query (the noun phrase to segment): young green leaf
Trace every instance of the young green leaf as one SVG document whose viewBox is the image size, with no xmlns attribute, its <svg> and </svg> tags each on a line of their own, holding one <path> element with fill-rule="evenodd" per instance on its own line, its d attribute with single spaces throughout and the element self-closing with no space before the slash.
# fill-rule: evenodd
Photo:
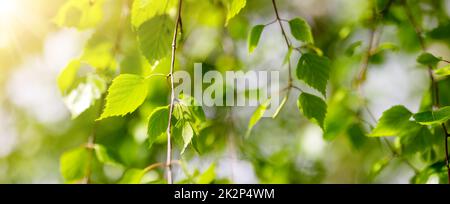
<svg viewBox="0 0 450 204">
<path fill-rule="evenodd" d="M 299 97 L 297 104 L 299 109 L 303 114 L 303 115 L 311 121 L 317 123 L 323 130 L 324 126 L 324 122 L 327 112 L 327 104 L 321 98 L 311 94 L 307 93 L 302 93 Z"/>
<path fill-rule="evenodd" d="M 149 149 L 152 145 L 160 135 L 164 134 L 167 129 L 168 126 L 169 110 L 167 106 L 163 106 L 163 107 L 156 108 L 151 114 L 149 118 L 148 125 L 148 130 L 147 132 Z"/>
<path fill-rule="evenodd" d="M 304 53 L 301 57 L 298 63 L 296 72 L 299 79 L 304 81 L 305 83 L 319 91 L 325 96 L 326 92 L 327 82 L 329 78 L 330 68 L 330 62 L 328 58 L 314 54 L 310 53 Z"/>
<path fill-rule="evenodd" d="M 72 60 L 63 70 L 58 77 L 57 81 L 59 90 L 60 90 L 61 94 L 65 95 L 70 89 L 73 86 L 76 79 L 77 73 L 81 66 L 81 64 L 79 60 L 77 59 L 73 60 Z"/>
<path fill-rule="evenodd" d="M 118 184 L 140 184 L 142 179 L 146 172 L 144 169 L 129 169 L 124 173 L 122 177 L 118 182 Z"/>
<path fill-rule="evenodd" d="M 137 30 L 138 40 L 140 44 L 140 48 L 143 54 L 146 58 L 150 64 L 154 64 L 156 61 L 160 60 L 165 57 L 170 53 L 174 22 L 168 15 L 162 15 L 160 16 L 156 16 L 142 24 Z"/>
<path fill-rule="evenodd" d="M 106 105 L 101 116 L 98 120 L 101 120 L 109 117 L 116 116 L 123 116 L 134 111 L 143 103 L 147 96 L 148 90 L 148 84 L 145 78 L 137 75 L 127 74 L 122 74 L 115 78 L 112 83 L 108 91 L 108 94 L 106 98 Z"/>
<path fill-rule="evenodd" d="M 278 115 L 286 103 L 289 97 L 288 96 L 287 94 L 283 99 L 281 103 L 273 115 L 272 118 L 275 119 Z"/>
<path fill-rule="evenodd" d="M 403 132 L 409 129 L 410 126 L 413 122 L 409 120 L 413 114 L 408 110 L 404 106 L 394 106 L 384 112 L 381 117 L 376 126 L 368 136 L 372 137 L 395 136 L 399 136 Z"/>
<path fill-rule="evenodd" d="M 61 173 L 65 181 L 70 182 L 75 182 L 80 180 L 86 177 L 88 169 L 88 165 L 90 154 L 89 156 L 90 153 L 88 149 L 84 147 L 80 147 L 66 152 L 61 156 L 60 165 L 60 167 Z"/>
<path fill-rule="evenodd" d="M 257 46 L 259 42 L 261 35 L 265 27 L 264 25 L 257 25 L 253 27 L 248 38 L 248 45 L 249 53 L 252 53 Z"/>
<path fill-rule="evenodd" d="M 194 135 L 194 132 L 192 128 L 189 123 L 186 123 L 183 127 L 182 132 L 183 142 L 184 142 L 182 150 L 180 154 L 184 154 L 185 151 L 188 146 L 191 142 Z"/>
<path fill-rule="evenodd" d="M 133 3 L 131 11 L 131 22 L 134 28 L 138 28 L 145 22 L 149 20 L 158 15 L 162 15 L 167 14 L 174 8 L 175 8 L 177 4 L 177 0 L 169 0 L 165 1 L 157 0 L 134 0 Z"/>
<path fill-rule="evenodd" d="M 215 169 L 215 165 L 214 163 L 210 165 L 207 170 L 204 171 L 197 179 L 197 184 L 210 184 L 215 180 L 216 174 Z"/>
<path fill-rule="evenodd" d="M 251 131 L 253 128 L 259 121 L 261 119 L 268 108 L 270 104 L 270 98 L 263 103 L 258 106 L 253 114 L 250 119 L 248 126 L 246 135 L 247 137 L 250 136 Z"/>
<path fill-rule="evenodd" d="M 426 52 L 424 53 L 423 53 L 417 58 L 417 62 L 421 63 L 419 64 L 434 66 L 439 62 L 442 60 L 442 59 L 435 56 L 430 53 Z"/>
<path fill-rule="evenodd" d="M 289 23 L 292 35 L 298 40 L 307 43 L 314 43 L 314 41 L 311 29 L 309 25 L 304 19 L 300 18 L 297 18 L 290 20 Z"/>
<path fill-rule="evenodd" d="M 246 0 L 225 0 L 228 10 L 226 20 L 226 25 L 228 25 L 228 22 L 240 12 L 246 5 Z"/>
<path fill-rule="evenodd" d="M 429 111 L 418 113 L 413 116 L 416 122 L 417 122 L 423 125 L 433 125 L 440 124 L 444 123 L 450 119 L 450 106 L 445 106 L 447 107 L 444 107 L 434 111 Z"/>
<path fill-rule="evenodd" d="M 90 0 L 70 0 L 65 2 L 65 3 L 59 10 L 54 20 L 57 25 L 63 27 L 63 26 L 70 27 L 75 27 L 81 30 L 94 27 L 102 20 L 103 14 L 103 7 L 106 0 L 98 0 L 94 1 Z"/>
<path fill-rule="evenodd" d="M 435 69 L 435 74 L 438 76 L 443 77 L 450 76 L 450 65 L 447 65 L 447 66 L 440 68 L 436 70 Z"/>
</svg>

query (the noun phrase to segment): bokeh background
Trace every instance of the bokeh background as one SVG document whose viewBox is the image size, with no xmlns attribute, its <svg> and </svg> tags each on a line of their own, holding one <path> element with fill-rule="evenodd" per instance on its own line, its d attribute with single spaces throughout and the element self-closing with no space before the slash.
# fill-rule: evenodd
<svg viewBox="0 0 450 204">
<path fill-rule="evenodd" d="M 60 157 L 66 151 L 86 143 L 93 130 L 101 104 L 98 100 L 93 106 L 73 120 L 57 87 L 57 78 L 62 69 L 73 59 L 82 55 L 85 46 L 94 36 L 114 42 L 117 31 L 123 32 L 121 51 L 115 58 L 117 73 L 148 73 L 151 65 L 129 53 L 138 53 L 129 17 L 125 17 L 124 23 L 120 27 L 118 21 L 123 4 L 118 0 L 106 0 L 101 27 L 82 30 L 58 26 L 54 19 L 65 0 L 0 0 L 0 183 L 64 183 L 60 171 Z M 177 182 L 186 178 L 186 172 L 197 174 L 214 167 L 215 183 L 408 183 L 415 172 L 400 159 L 393 159 L 379 173 L 380 161 L 389 160 L 391 153 L 386 145 L 380 139 L 360 137 L 354 138 L 345 133 L 333 133 L 333 140 L 324 139 L 323 132 L 317 125 L 311 123 L 300 114 L 296 105 L 297 92 L 293 91 L 289 101 L 276 119 L 266 118 L 260 121 L 248 139 L 244 137 L 249 119 L 255 107 L 237 108 L 205 108 L 206 115 L 213 124 L 201 141 L 202 150 L 199 154 L 190 147 L 182 157 L 175 153 L 175 158 L 183 161 L 183 168 L 176 165 L 174 175 Z M 247 37 L 252 25 L 269 23 L 275 18 L 271 2 L 267 0 L 248 0 L 245 9 L 224 28 L 225 15 L 219 1 L 210 0 L 201 10 L 187 6 L 184 11 L 186 34 L 179 58 L 182 63 L 181 69 L 191 70 L 194 62 L 201 62 L 213 69 L 223 72 L 227 70 L 281 70 L 281 76 L 287 76 L 286 67 L 282 61 L 287 52 L 278 24 L 272 24 L 265 29 L 258 47 L 253 54 L 248 54 Z M 339 96 L 353 93 L 351 83 L 358 71 L 369 37 L 369 30 L 365 24 L 371 10 L 372 1 L 357 0 L 277 0 L 282 18 L 291 19 L 298 16 L 307 20 L 312 28 L 316 43 L 332 61 L 332 71 L 328 94 L 329 107 L 338 110 L 345 107 Z M 426 69 L 420 68 L 416 61 L 420 50 L 412 27 L 403 22 L 401 30 L 397 25 L 385 25 L 379 41 L 394 44 L 396 49 L 382 51 L 369 65 L 368 77 L 362 87 L 369 108 L 375 117 L 379 118 L 383 111 L 394 105 L 402 104 L 414 111 L 418 111 L 423 95 L 428 88 L 429 81 Z M 155 81 L 145 104 L 137 111 L 124 117 L 115 117 L 99 122 L 96 128 L 97 142 L 111 149 L 125 167 L 102 166 L 95 170 L 97 183 L 115 183 L 127 168 L 144 168 L 150 164 L 165 161 L 165 141 L 161 140 L 149 150 L 146 144 L 146 119 L 155 107 L 167 104 L 168 92 L 165 81 Z M 450 56 L 449 43 L 431 42 L 428 50 L 441 56 Z M 164 181 L 164 169 L 156 169 L 145 176 L 143 183 L 158 183 Z M 358 40 L 363 43 L 352 56 L 345 54 L 347 47 Z M 450 15 L 450 0 L 439 1 L 443 15 Z M 431 19 L 424 18 L 425 29 L 436 27 L 438 23 Z M 427 165 L 416 157 L 411 157 L 410 161 L 420 169 Z M 367 112 L 361 112 L 362 118 L 374 124 Z M 438 183 L 438 177 L 430 177 L 429 183 Z M 155 70 L 167 72 L 167 66 L 161 66 Z M 292 58 L 294 64 L 300 57 L 295 52 Z M 297 80 L 298 86 L 312 90 Z M 396 138 L 389 138 L 394 144 Z"/>
</svg>

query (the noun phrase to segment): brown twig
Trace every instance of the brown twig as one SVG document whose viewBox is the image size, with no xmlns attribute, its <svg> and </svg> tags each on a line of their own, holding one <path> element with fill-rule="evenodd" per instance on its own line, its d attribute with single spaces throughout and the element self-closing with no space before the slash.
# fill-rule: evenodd
<svg viewBox="0 0 450 204">
<path fill-rule="evenodd" d="M 168 124 L 167 131 L 166 129 L 167 135 L 167 154 L 166 167 L 167 181 L 169 184 L 173 184 L 172 173 L 171 160 L 172 162 L 172 145 L 171 140 L 172 132 L 171 128 L 172 124 L 172 118 L 175 102 L 174 76 L 173 76 L 175 65 L 176 55 L 177 39 L 178 33 L 181 23 L 182 0 L 179 0 L 176 20 L 172 43 L 172 49 L 171 64 L 169 76 L 170 80 L 170 86 L 171 92 L 169 109 Z"/>
</svg>

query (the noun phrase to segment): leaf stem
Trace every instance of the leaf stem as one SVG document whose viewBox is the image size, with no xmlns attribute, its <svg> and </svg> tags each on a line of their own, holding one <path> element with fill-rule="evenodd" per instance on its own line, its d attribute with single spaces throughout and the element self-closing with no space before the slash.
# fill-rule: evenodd
<svg viewBox="0 0 450 204">
<path fill-rule="evenodd" d="M 272 3 L 274 11 L 276 16 L 276 20 L 278 23 L 280 27 L 281 31 L 281 33 L 285 41 L 288 51 L 292 47 L 290 42 L 288 38 L 282 23 L 283 19 L 281 19 L 279 14 L 276 2 L 276 0 L 272 0 Z M 288 66 L 288 70 L 289 74 L 288 85 L 290 88 L 292 85 L 293 80 L 292 73 L 292 66 L 289 59 Z"/>
<path fill-rule="evenodd" d="M 172 168 L 171 164 L 172 158 L 172 144 L 171 140 L 172 132 L 171 128 L 172 124 L 172 118 L 175 102 L 174 78 L 173 74 L 174 72 L 176 56 L 177 39 L 178 33 L 181 23 L 182 0 L 179 0 L 178 7 L 177 15 L 176 19 L 174 32 L 173 34 L 172 47 L 171 62 L 169 78 L 170 78 L 170 86 L 171 92 L 169 109 L 168 126 L 166 131 L 167 133 L 167 154 L 166 167 L 167 181 L 169 184 L 173 184 L 172 173 Z"/>
</svg>

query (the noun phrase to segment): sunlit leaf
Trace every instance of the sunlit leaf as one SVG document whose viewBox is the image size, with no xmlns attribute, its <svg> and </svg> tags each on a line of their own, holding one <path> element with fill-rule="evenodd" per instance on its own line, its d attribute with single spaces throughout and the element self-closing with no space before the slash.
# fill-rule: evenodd
<svg viewBox="0 0 450 204">
<path fill-rule="evenodd" d="M 324 127 L 324 122 L 327 111 L 327 104 L 321 98 L 311 94 L 306 93 L 302 93 L 299 98 L 297 103 L 300 110 L 306 118 L 307 118 L 313 122 L 317 123 L 323 130 Z"/>
<path fill-rule="evenodd" d="M 106 105 L 101 116 L 98 120 L 101 120 L 109 117 L 116 116 L 123 116 L 136 110 L 144 101 L 147 96 L 148 90 L 148 84 L 145 78 L 137 75 L 126 74 L 122 74 L 113 80 L 112 84 L 108 90 L 108 94 L 106 98 Z"/>
<path fill-rule="evenodd" d="M 67 93 L 72 86 L 73 88 L 74 83 L 76 79 L 78 70 L 80 69 L 81 63 L 77 58 L 76 60 L 72 60 L 63 70 L 58 77 L 57 81 L 59 90 L 63 94 Z"/>
<path fill-rule="evenodd" d="M 274 114 L 273 114 L 272 118 L 276 118 L 280 112 L 282 110 L 288 99 L 288 95 L 286 95 L 283 99 L 281 103 L 278 107 Z"/>
<path fill-rule="evenodd" d="M 151 19 L 156 16 L 161 15 L 168 14 L 175 9 L 176 6 L 178 1 L 176 0 L 169 0 L 165 1 L 159 0 L 134 0 L 133 3 L 131 13 L 131 22 L 134 27 L 137 28 L 143 24 L 145 22 Z"/>
<path fill-rule="evenodd" d="M 88 149 L 84 147 L 80 147 L 66 152 L 61 156 L 60 165 L 60 167 L 61 173 L 65 181 L 70 182 L 74 182 L 82 179 L 86 177 L 88 170 L 90 153 Z"/>
<path fill-rule="evenodd" d="M 215 167 L 216 169 L 215 164 L 211 164 L 208 168 L 207 170 L 206 170 L 198 177 L 197 184 L 211 184 L 215 179 L 216 176 Z"/>
<path fill-rule="evenodd" d="M 435 69 L 435 74 L 441 77 L 450 76 L 450 65 L 447 65 L 447 66 L 440 68 L 436 70 Z"/>
<path fill-rule="evenodd" d="M 152 64 L 157 61 L 167 56 L 170 52 L 171 48 L 171 44 L 174 26 L 173 20 L 167 15 L 159 15 L 161 16 L 156 16 L 142 24 L 137 31 L 138 39 L 140 46 L 141 51 L 148 61 Z"/>
<path fill-rule="evenodd" d="M 142 179 L 146 172 L 142 169 L 128 169 L 124 174 L 120 180 L 119 179 L 118 184 L 140 184 Z"/>
<path fill-rule="evenodd" d="M 228 9 L 227 14 L 226 21 L 226 25 L 228 25 L 228 22 L 240 12 L 246 5 L 246 0 L 224 0 L 226 1 L 226 5 Z"/>
<path fill-rule="evenodd" d="M 362 41 L 357 41 L 349 45 L 345 52 L 347 56 L 353 56 L 357 48 L 361 47 L 362 43 Z"/>
<path fill-rule="evenodd" d="M 253 128 L 259 121 L 261 119 L 268 108 L 270 104 L 270 98 L 263 103 L 258 106 L 253 114 L 250 119 L 247 130 L 246 136 L 249 136 Z"/>
<path fill-rule="evenodd" d="M 183 154 L 188 146 L 191 142 L 194 135 L 194 132 L 190 124 L 185 124 L 183 127 L 182 131 L 182 135 L 183 141 L 184 142 L 182 150 L 180 154 Z"/>
<path fill-rule="evenodd" d="M 383 113 L 376 126 L 369 135 L 371 137 L 395 136 L 399 136 L 403 131 L 408 130 L 409 126 L 412 122 L 409 120 L 413 114 L 403 106 L 394 106 L 384 112 Z"/>
<path fill-rule="evenodd" d="M 54 20 L 57 25 L 62 26 L 71 27 L 75 27 L 81 30 L 89 28 L 94 27 L 102 20 L 103 14 L 103 8 L 105 0 L 70 0 L 65 2 L 65 3 L 59 10 Z"/>
<path fill-rule="evenodd" d="M 301 57 L 298 63 L 296 74 L 299 79 L 304 81 L 305 83 L 321 92 L 325 97 L 326 93 L 327 81 L 328 81 L 330 72 L 330 62 L 328 58 L 314 54 L 310 53 L 304 53 Z"/>
</svg>

